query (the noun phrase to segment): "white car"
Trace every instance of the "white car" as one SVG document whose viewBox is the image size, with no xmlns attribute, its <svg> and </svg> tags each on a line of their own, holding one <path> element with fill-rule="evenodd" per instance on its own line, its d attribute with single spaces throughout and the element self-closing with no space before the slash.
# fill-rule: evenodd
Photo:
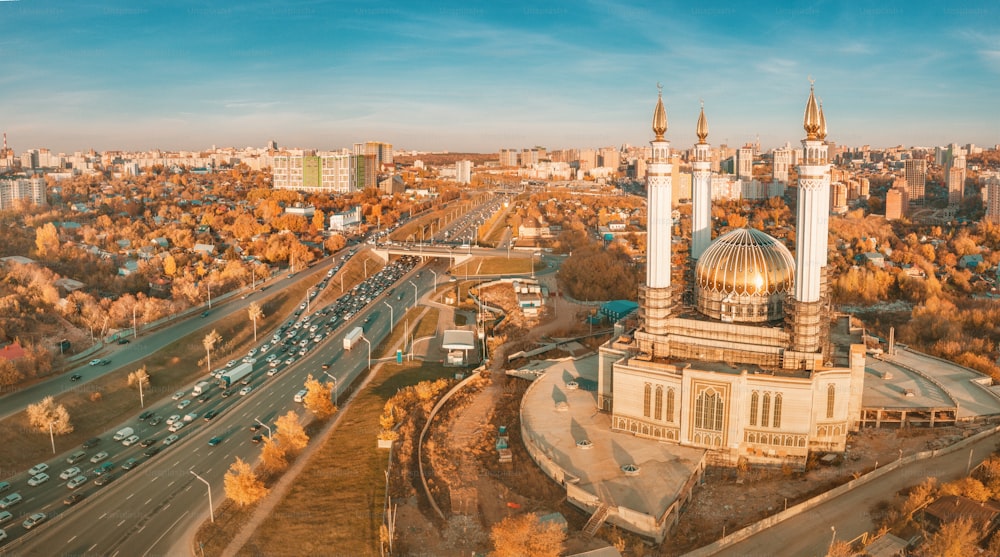
<svg viewBox="0 0 1000 557">
<path fill-rule="evenodd" d="M 139 441 L 139 436 L 133 434 L 122 441 L 122 445 L 127 447 L 130 446 Z"/>
<path fill-rule="evenodd" d="M 186 399 L 181 401 L 181 402 L 177 404 L 177 409 L 183 409 L 190 405 L 191 403 L 190 399 Z"/>
<path fill-rule="evenodd" d="M 280 360 L 276 358 L 276 359 L 270 361 L 268 365 L 270 366 L 268 367 L 274 368 L 281 364 Z"/>
<path fill-rule="evenodd" d="M 80 467 L 72 467 L 65 470 L 58 476 L 62 479 L 67 480 L 71 478 L 80 474 Z"/>
<path fill-rule="evenodd" d="M 74 489 L 82 485 L 88 481 L 88 477 L 84 475 L 78 475 L 73 478 L 66 484 L 69 489 Z"/>
<path fill-rule="evenodd" d="M 93 463 L 99 463 L 104 460 L 109 456 L 109 453 L 103 451 L 98 453 L 91 457 L 90 462 Z"/>
<path fill-rule="evenodd" d="M 101 364 L 102 363 L 102 359 L 93 359 L 87 363 L 90 366 L 96 366 Z"/>
<path fill-rule="evenodd" d="M 245 395 L 249 394 L 252 390 L 252 386 L 246 386 L 241 389 L 240 388 L 239 394 L 241 395 Z"/>
<path fill-rule="evenodd" d="M 5 530 L 1 529 L 0 530 L 0 542 L 1 542 L 7 539 L 8 535 L 6 534 Z"/>
<path fill-rule="evenodd" d="M 165 438 L 162 442 L 163 445 L 168 446 L 177 441 L 179 437 L 176 435 L 170 435 Z"/>
<path fill-rule="evenodd" d="M 45 473 L 40 473 L 31 477 L 27 482 L 29 486 L 36 486 L 41 484 L 49 480 L 49 476 Z"/>
<path fill-rule="evenodd" d="M 305 388 L 297 392 L 293 399 L 295 402 L 299 403 L 303 402 L 304 398 L 308 392 Z"/>
<path fill-rule="evenodd" d="M 181 415 L 171 415 L 166 421 L 167 425 L 171 425 L 181 419 Z"/>
<path fill-rule="evenodd" d="M 170 425 L 169 430 L 171 432 L 176 432 L 178 431 L 186 425 L 186 422 L 181 421 L 177 421 Z"/>
<path fill-rule="evenodd" d="M 255 348 L 251 348 L 248 352 L 247 356 L 250 357 L 252 357 L 256 355 L 257 351 L 257 349 Z"/>
<path fill-rule="evenodd" d="M 30 469 L 28 473 L 33 476 L 45 471 L 50 467 L 45 463 L 39 463 Z"/>
<path fill-rule="evenodd" d="M 279 355 L 275 354 L 270 354 L 264 359 L 268 362 L 271 362 L 277 359 Z"/>
<path fill-rule="evenodd" d="M 185 396 L 186 392 L 187 391 L 177 391 L 172 397 L 173 400 L 179 400 Z"/>
<path fill-rule="evenodd" d="M 266 375 L 268 376 L 272 376 L 276 375 L 279 371 L 277 367 L 273 367 L 267 371 Z"/>
<path fill-rule="evenodd" d="M 198 414 L 193 412 L 192 413 L 186 414 L 183 418 L 182 422 L 191 422 L 195 420 L 198 416 Z"/>
</svg>

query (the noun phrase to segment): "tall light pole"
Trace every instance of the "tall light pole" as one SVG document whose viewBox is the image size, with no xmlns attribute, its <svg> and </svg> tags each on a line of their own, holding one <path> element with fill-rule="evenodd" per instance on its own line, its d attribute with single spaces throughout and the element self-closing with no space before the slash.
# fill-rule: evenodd
<svg viewBox="0 0 1000 557">
<path fill-rule="evenodd" d="M 392 333 L 393 329 L 393 325 L 394 321 L 393 316 L 393 309 L 391 305 L 387 302 L 383 300 L 383 304 L 384 304 L 389 308 L 390 314 L 390 334 Z"/>
<path fill-rule="evenodd" d="M 258 424 L 267 429 L 268 433 L 269 440 L 272 436 L 272 432 L 271 427 L 266 424 L 262 422 L 257 418 L 253 420 Z"/>
<path fill-rule="evenodd" d="M 430 269 L 427 270 L 434 275 L 434 288 L 435 290 L 438 282 L 437 276 L 437 274 L 434 270 Z"/>
<path fill-rule="evenodd" d="M 214 524 L 214 510 L 212 502 L 211 487 L 210 483 L 192 470 L 189 472 L 205 484 L 208 489 L 208 493 L 210 512 L 211 520 Z"/>
<path fill-rule="evenodd" d="M 368 349 L 368 369 L 370 372 L 371 368 L 371 344 L 369 340 L 364 336 L 363 335 L 359 338 L 365 341 L 367 345 Z"/>
<path fill-rule="evenodd" d="M 140 407 L 144 409 L 144 407 L 143 384 L 142 386 L 143 381 L 141 377 L 140 377 L 138 381 L 140 397 Z"/>
<path fill-rule="evenodd" d="M 835 526 L 831 526 L 830 528 L 832 532 L 832 536 L 828 553 L 831 553 L 835 542 L 836 536 L 836 531 Z"/>
<path fill-rule="evenodd" d="M 338 402 L 338 385 L 337 378 L 324 370 L 322 373 L 333 380 L 334 386 L 334 403 L 337 404 Z"/>
<path fill-rule="evenodd" d="M 133 311 L 132 309 L 133 319 L 133 334 L 134 338 L 137 338 L 136 314 L 137 305 L 133 305 Z"/>
<path fill-rule="evenodd" d="M 208 309 L 211 309 L 212 305 L 211 304 L 211 297 L 210 284 L 211 283 L 206 280 L 206 284 L 208 295 Z"/>
<path fill-rule="evenodd" d="M 415 308 L 416 304 L 417 304 L 418 292 L 418 288 L 416 284 L 415 284 L 412 280 L 408 281 L 414 288 L 414 303 L 413 307 Z"/>
<path fill-rule="evenodd" d="M 50 437 L 52 449 L 53 454 L 56 454 L 56 451 L 54 441 L 54 436 L 53 423 L 55 422 L 50 421 L 49 423 Z"/>
<path fill-rule="evenodd" d="M 364 268 L 364 274 L 366 279 L 368 278 L 367 265 L 367 259 L 365 259 L 363 260 Z"/>
</svg>

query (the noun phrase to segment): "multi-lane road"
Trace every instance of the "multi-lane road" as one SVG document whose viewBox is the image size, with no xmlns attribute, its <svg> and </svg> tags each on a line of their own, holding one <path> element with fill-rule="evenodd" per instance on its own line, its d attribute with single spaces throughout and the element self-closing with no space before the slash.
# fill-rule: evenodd
<svg viewBox="0 0 1000 557">
<path fill-rule="evenodd" d="M 275 418 L 293 408 L 303 414 L 302 405 L 292 401 L 308 374 L 324 379 L 322 364 L 331 363 L 327 372 L 336 377 L 340 395 L 368 365 L 368 347 L 362 342 L 349 351 L 343 350 L 342 337 L 351 328 L 364 323 L 365 336 L 375 347 L 390 330 L 389 316 L 401 317 L 413 298 L 395 295 L 412 287 L 407 281 L 413 280 L 421 293 L 426 293 L 434 280 L 431 273 L 413 273 L 375 298 L 347 321 L 338 319 L 333 330 L 302 358 L 270 378 L 267 374 L 266 353 L 257 355 L 251 393 L 223 398 L 219 386 L 210 387 L 211 398 L 205 402 L 194 400 L 184 411 L 176 409 L 177 401 L 165 400 L 152 409 L 158 416 L 196 412 L 198 417 L 178 432 L 179 440 L 152 457 L 143 456 L 146 449 L 138 445 L 126 448 L 112 440 L 109 431 L 98 446 L 88 450 L 88 457 L 99 451 L 109 451 L 118 478 L 104 487 L 95 486 L 93 478 L 76 490 L 87 496 L 73 507 L 63 506 L 62 499 L 71 492 L 58 474 L 71 465 L 50 461 L 50 481 L 37 487 L 28 487 L 20 476 L 14 478 L 12 491 L 19 491 L 26 499 L 11 509 L 16 519 L 4 525 L 12 539 L 0 551 L 13 551 L 25 555 L 97 554 L 104 555 L 166 555 L 180 534 L 196 524 L 208 509 L 208 489 L 191 472 L 195 472 L 210 483 L 215 506 L 224 499 L 223 476 L 237 456 L 253 463 L 259 454 L 259 446 L 253 443 L 249 427 L 257 418 L 273 428 Z M 141 439 L 154 438 L 158 447 L 169 433 L 165 422 L 155 426 L 133 420 L 126 424 L 134 428 Z M 29 514 L 41 511 L 49 515 L 48 521 L 27 534 L 19 523 Z M 125 473 L 117 466 L 135 456 L 141 464 Z M 215 409 L 221 413 L 211 421 L 203 421 L 204 412 Z M 157 338 L 164 332 L 147 339 L 161 346 L 170 342 Z M 220 445 L 208 446 L 208 440 L 216 436 L 223 437 Z M 193 331 L 205 324 L 200 318 L 191 319 Z M 78 465 L 86 472 L 95 465 L 86 460 Z M 307 327 L 300 328 L 296 340 L 309 333 Z M 235 304 L 225 312 L 242 310 L 243 304 Z M 281 356 L 284 360 L 297 345 Z M 389 313 L 383 302 L 394 308 Z"/>
</svg>

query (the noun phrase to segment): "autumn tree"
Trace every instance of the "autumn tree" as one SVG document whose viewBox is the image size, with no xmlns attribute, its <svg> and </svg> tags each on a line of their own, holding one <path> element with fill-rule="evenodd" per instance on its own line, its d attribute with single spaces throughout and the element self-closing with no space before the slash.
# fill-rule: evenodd
<svg viewBox="0 0 1000 557">
<path fill-rule="evenodd" d="M 495 557 L 521 557 L 529 555 L 533 557 L 558 557 L 563 550 L 566 537 L 565 533 L 559 524 L 552 522 L 542 523 L 537 514 L 532 513 L 508 517 L 493 527 L 490 536 L 495 549 L 491 555 Z"/>
<path fill-rule="evenodd" d="M 165 275 L 173 277 L 177 272 L 177 263 L 175 259 L 172 254 L 167 254 L 163 260 L 163 271 Z"/>
<path fill-rule="evenodd" d="M 26 410 L 30 425 L 34 428 L 42 432 L 50 432 L 50 426 L 53 433 L 61 435 L 71 433 L 73 430 L 69 414 L 64 405 L 60 404 L 56 404 L 52 396 L 47 396 L 37 403 L 28 405 Z"/>
<path fill-rule="evenodd" d="M 325 419 L 331 416 L 338 410 L 332 399 L 334 384 L 330 382 L 322 383 L 309 374 L 304 384 L 307 392 L 303 400 L 306 409 L 310 411 L 319 419 Z"/>
<path fill-rule="evenodd" d="M 0 359 L 0 388 L 15 385 L 23 379 L 23 375 L 11 361 L 6 359 Z"/>
<path fill-rule="evenodd" d="M 36 246 L 39 257 L 45 257 L 51 255 L 55 255 L 59 249 L 59 239 L 58 232 L 53 224 L 49 222 L 36 229 Z"/>
<path fill-rule="evenodd" d="M 145 365 L 134 371 L 129 373 L 127 379 L 129 387 L 135 387 L 137 388 L 141 385 L 144 389 L 150 385 L 150 378 Z"/>
<path fill-rule="evenodd" d="M 258 319 L 262 319 L 264 316 L 263 311 L 259 305 L 255 301 L 248 306 L 248 315 L 253 324 L 254 334 L 254 342 L 257 342 L 257 323 Z"/>
<path fill-rule="evenodd" d="M 211 353 L 217 343 L 221 341 L 222 339 L 221 335 L 214 329 L 203 338 L 203 345 L 207 353 L 207 359 L 208 369 L 211 370 Z"/>
<path fill-rule="evenodd" d="M 272 437 L 268 436 L 263 439 L 261 454 L 262 464 L 265 470 L 272 473 L 283 471 L 288 466 L 288 462 L 285 451 Z"/>
<path fill-rule="evenodd" d="M 926 542 L 919 549 L 919 554 L 929 557 L 966 557 L 977 553 L 978 534 L 973 527 L 971 519 L 963 517 L 953 521 L 942 524 L 940 529 L 928 538 Z"/>
<path fill-rule="evenodd" d="M 224 478 L 225 493 L 228 497 L 241 506 L 247 506 L 255 503 L 265 496 L 269 491 L 253 471 L 248 463 L 237 457 L 236 461 L 231 465 Z"/>
<path fill-rule="evenodd" d="M 274 438 L 287 454 L 295 454 L 307 445 L 309 438 L 300 423 L 298 415 L 293 411 L 289 411 L 288 413 L 278 418 L 275 423 L 275 431 Z"/>
</svg>

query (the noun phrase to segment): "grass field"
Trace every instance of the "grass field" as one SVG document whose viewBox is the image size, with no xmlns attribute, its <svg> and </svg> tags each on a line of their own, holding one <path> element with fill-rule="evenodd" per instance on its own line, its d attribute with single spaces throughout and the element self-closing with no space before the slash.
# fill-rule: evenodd
<svg viewBox="0 0 1000 557">
<path fill-rule="evenodd" d="M 537 270 L 545 268 L 543 262 L 535 260 L 522 258 L 490 257 L 475 257 L 448 270 L 455 278 L 461 278 L 467 275 L 471 277 L 481 275 L 506 275 L 521 274 L 530 275 L 532 262 Z"/>
</svg>

